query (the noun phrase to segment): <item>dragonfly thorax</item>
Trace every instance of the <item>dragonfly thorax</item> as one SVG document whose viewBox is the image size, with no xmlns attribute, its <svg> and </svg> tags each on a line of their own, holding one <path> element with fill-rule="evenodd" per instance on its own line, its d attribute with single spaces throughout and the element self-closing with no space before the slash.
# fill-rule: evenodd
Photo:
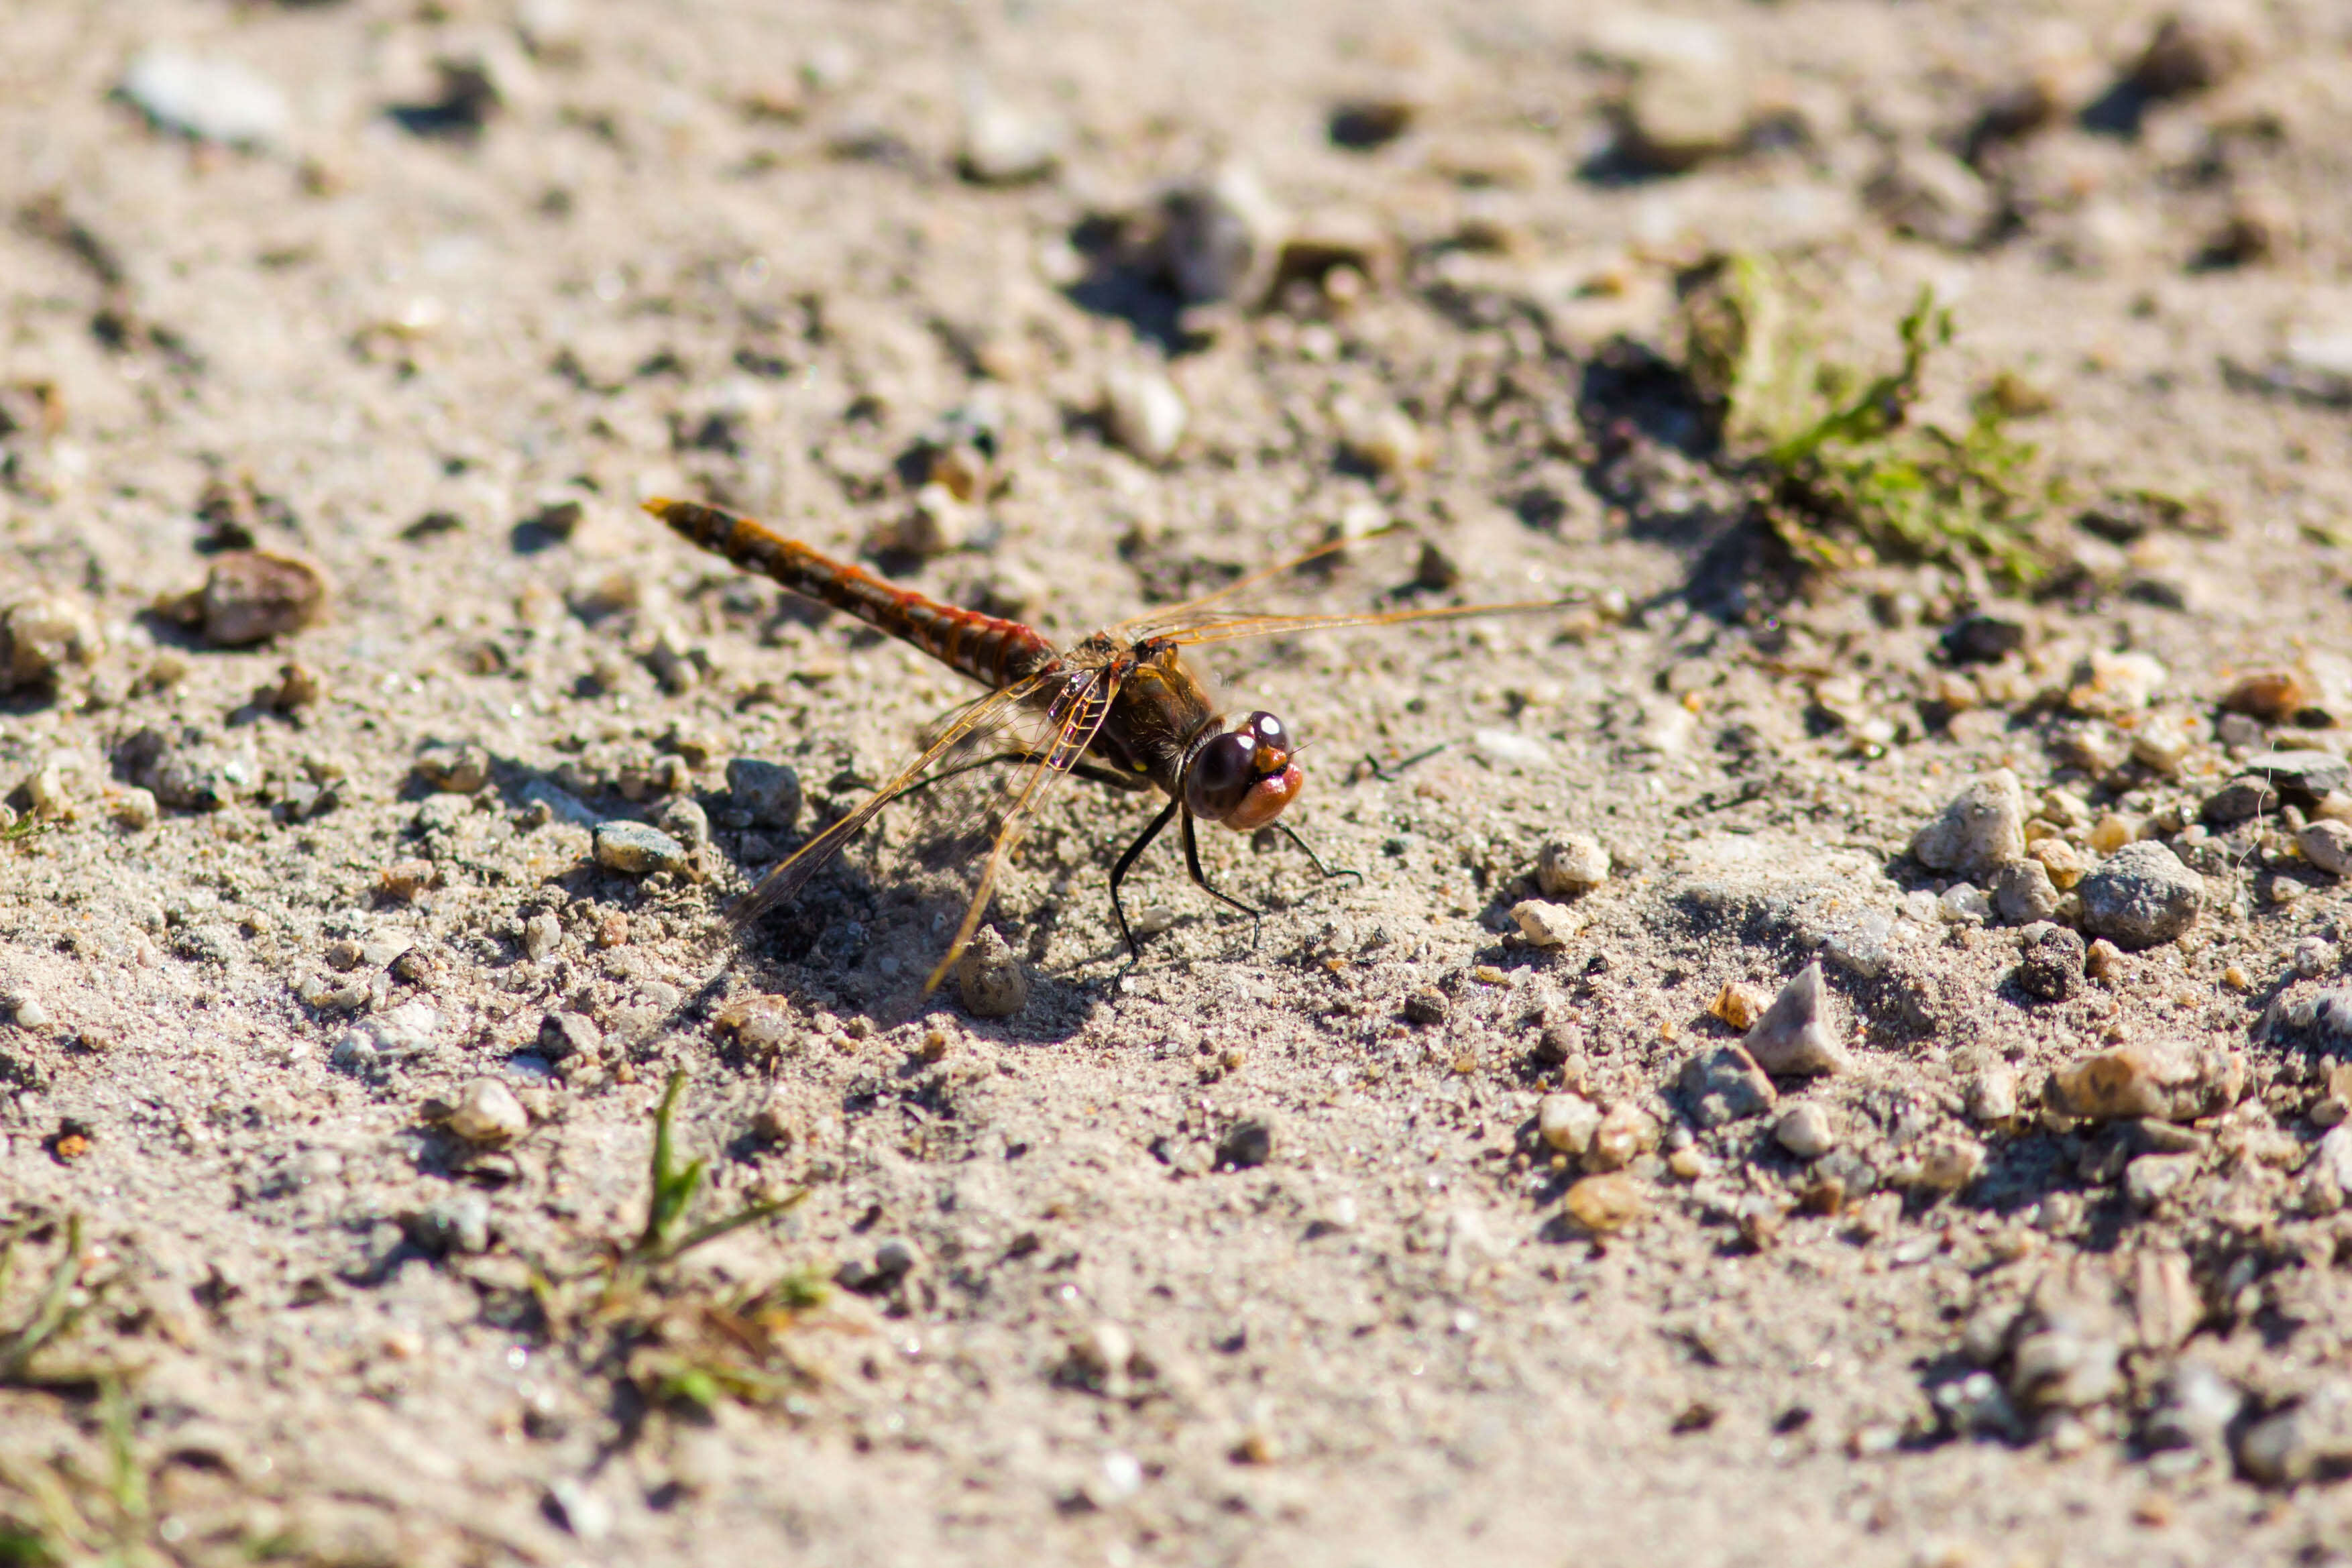
<svg viewBox="0 0 2352 1568">
<path fill-rule="evenodd" d="M 1270 825 L 1303 788 L 1303 773 L 1293 759 L 1294 750 L 1286 726 L 1275 714 L 1255 710 L 1231 731 L 1215 731 L 1213 725 L 1191 753 L 1184 771 L 1183 799 L 1193 816 L 1223 824 L 1237 831 L 1252 831 Z"/>
</svg>

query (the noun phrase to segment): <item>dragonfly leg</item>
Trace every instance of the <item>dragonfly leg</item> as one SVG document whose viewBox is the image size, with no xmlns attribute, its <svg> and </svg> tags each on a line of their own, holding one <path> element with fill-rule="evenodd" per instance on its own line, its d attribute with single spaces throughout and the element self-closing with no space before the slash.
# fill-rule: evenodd
<svg viewBox="0 0 2352 1568">
<path fill-rule="evenodd" d="M 1139 945 L 1133 934 L 1124 912 L 1118 891 L 1121 881 L 1135 861 L 1181 808 L 1181 799 L 1171 799 L 1122 854 L 1115 864 L 1110 876 L 1110 889 L 1116 919 L 1132 960 L 1139 959 Z M 1189 851 L 1191 841 L 1189 815 L 1186 818 L 1186 839 Z"/>
<path fill-rule="evenodd" d="M 1277 821 L 1274 826 L 1287 837 L 1308 859 L 1318 873 L 1327 879 L 1342 877 L 1354 877 L 1360 884 L 1365 879 L 1360 871 L 1351 868 L 1334 869 L 1327 866 L 1302 837 L 1286 823 Z"/>
<path fill-rule="evenodd" d="M 1256 942 L 1263 920 L 1263 911 L 1218 890 L 1208 881 L 1200 859 L 1192 816 L 1186 812 L 1182 823 L 1182 838 L 1188 869 L 1192 880 L 1213 897 L 1252 918 L 1253 921 L 1253 945 Z"/>
</svg>

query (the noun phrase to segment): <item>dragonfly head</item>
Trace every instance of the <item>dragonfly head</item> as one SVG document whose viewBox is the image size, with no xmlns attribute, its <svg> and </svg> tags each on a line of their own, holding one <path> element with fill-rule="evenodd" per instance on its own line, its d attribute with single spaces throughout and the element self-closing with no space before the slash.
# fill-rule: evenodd
<svg viewBox="0 0 2352 1568">
<path fill-rule="evenodd" d="M 1294 748 L 1286 725 L 1273 714 L 1255 710 L 1233 730 L 1214 735 L 1194 752 L 1185 770 L 1183 784 L 1185 803 L 1193 815 L 1247 833 L 1273 822 L 1303 788 L 1303 773 L 1293 759 Z"/>
</svg>

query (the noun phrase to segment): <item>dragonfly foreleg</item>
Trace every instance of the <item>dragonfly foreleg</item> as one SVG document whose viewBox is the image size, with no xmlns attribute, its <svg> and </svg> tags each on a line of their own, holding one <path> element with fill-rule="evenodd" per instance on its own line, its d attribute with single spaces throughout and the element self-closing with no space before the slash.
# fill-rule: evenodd
<svg viewBox="0 0 2352 1568">
<path fill-rule="evenodd" d="M 1208 880 L 1201 862 L 1192 816 L 1187 812 L 1182 821 L 1182 839 L 1188 870 L 1193 881 L 1213 896 L 1253 919 L 1253 947 L 1256 943 L 1263 921 L 1263 911 L 1217 889 Z"/>
<path fill-rule="evenodd" d="M 1122 854 L 1114 866 L 1109 879 L 1115 917 L 1132 960 L 1139 960 L 1139 946 L 1128 922 L 1119 896 L 1119 886 L 1128 870 L 1181 808 L 1181 800 L 1171 799 Z M 1188 848 L 1191 841 L 1190 819 L 1186 817 L 1186 834 Z"/>
<path fill-rule="evenodd" d="M 1318 873 L 1327 879 L 1342 877 L 1354 877 L 1360 884 L 1365 879 L 1360 870 L 1349 868 L 1334 869 L 1327 866 L 1298 833 L 1286 823 L 1277 821 L 1273 826 L 1289 839 L 1308 859 Z"/>
</svg>

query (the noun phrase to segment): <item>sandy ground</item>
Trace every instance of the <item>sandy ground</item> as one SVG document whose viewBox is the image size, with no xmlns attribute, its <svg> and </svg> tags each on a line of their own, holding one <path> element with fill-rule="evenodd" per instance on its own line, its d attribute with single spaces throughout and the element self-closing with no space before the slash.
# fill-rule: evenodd
<svg viewBox="0 0 2352 1568">
<path fill-rule="evenodd" d="M 0 777 L 24 823 L 0 854 L 0 1200 L 18 1238 L 0 1308 L 0 1549 L 8 1561 L 2200 1563 L 2338 1561 L 2351 1551 L 2347 1186 L 2340 883 L 2326 868 L 2352 716 L 2344 548 L 2352 536 L 2352 22 L 2319 1 L 2166 14 L 2153 5 L 1175 5 L 12 4 L 0 12 L 0 479 L 9 649 Z M 1255 934 L 1156 845 L 1126 887 L 1154 934 L 1127 965 L 1104 888 L 1146 805 L 1076 785 L 1043 810 L 990 918 L 1028 999 L 1003 1018 L 919 989 L 961 909 L 906 807 L 737 949 L 723 913 L 767 867 L 862 797 L 970 688 L 919 654 L 737 574 L 637 510 L 649 495 L 698 495 L 1066 641 L 1346 532 L 1402 525 L 1282 596 L 1322 611 L 1538 597 L 1545 613 L 1231 643 L 1200 662 L 1309 741 L 1297 826 L 1348 879 L 1318 879 L 1287 844 L 1211 832 L 1211 876 L 1270 911 Z M 1955 312 L 1921 410 L 1952 424 L 1998 375 L 2065 497 L 2040 524 L 2058 574 L 2024 596 L 1969 564 L 1792 569 L 1681 367 L 1677 279 L 1725 250 L 1781 258 L 1825 342 L 1880 368 L 1923 284 Z M 2194 920 L 2130 951 L 2082 950 L 1981 898 L 2006 872 L 1921 863 L 1912 839 L 1971 778 L 2002 768 L 2063 932 L 2137 838 L 2158 846 Z M 656 1103 L 677 1071 L 678 1152 L 711 1162 L 687 1224 L 797 1195 L 793 1207 L 671 1258 L 642 1247 Z M 1817 962 L 1826 994 L 1808 1041 L 1844 1070 L 1766 1078 L 1738 1052 L 1747 1015 Z M 1546 847 L 1584 835 L 1606 876 L 1580 893 L 1537 875 Z M 667 829 L 667 870 L 599 863 L 616 822 Z M 1170 190 L 1223 215 L 1215 243 L 1152 237 Z M 2230 781 L 2274 750 L 2318 753 L 2270 795 Z M 790 765 L 802 800 L 761 802 L 741 759 Z M 1999 623 L 1979 663 L 1946 635 L 1972 613 Z M 1535 897 L 1564 942 L 1534 946 L 1510 911 Z"/>
</svg>

